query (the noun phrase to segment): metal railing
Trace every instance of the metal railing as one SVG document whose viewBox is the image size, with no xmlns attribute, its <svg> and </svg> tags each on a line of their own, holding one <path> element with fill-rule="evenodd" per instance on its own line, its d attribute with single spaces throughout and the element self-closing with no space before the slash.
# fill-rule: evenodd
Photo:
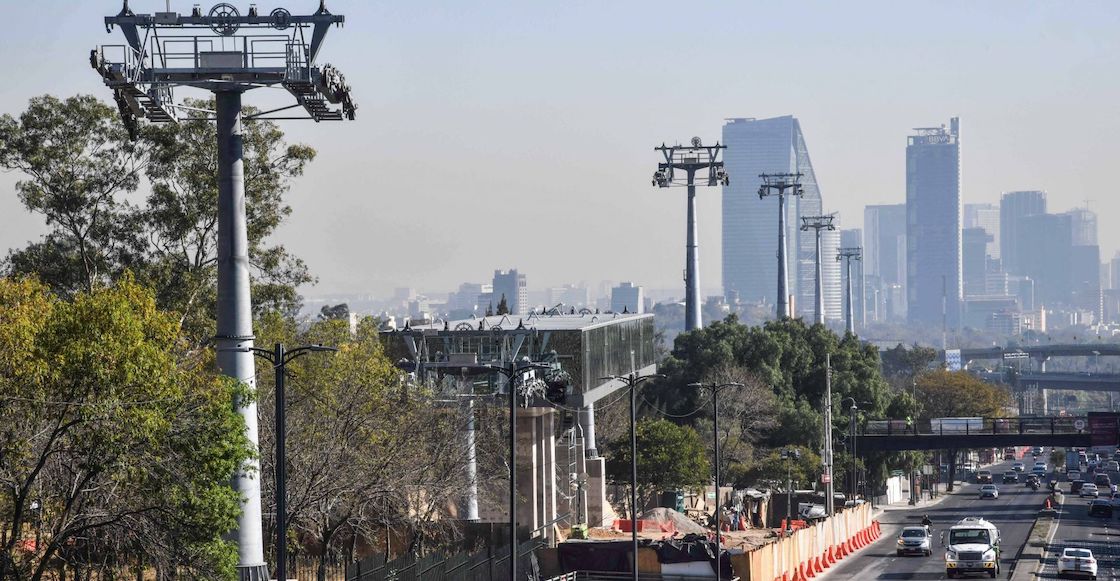
<svg viewBox="0 0 1120 581">
<path fill-rule="evenodd" d="M 549 578 L 544 581 L 629 581 L 634 578 L 631 572 L 608 572 L 586 571 L 577 571 Z M 649 573 L 638 573 L 638 581 L 695 581 L 698 577 L 685 575 L 672 575 Z M 739 581 L 741 577 L 735 576 L 729 581 Z"/>
<path fill-rule="evenodd" d="M 1023 434 L 1079 434 L 1088 433 L 1089 424 L 1086 417 L 1056 417 L 979 418 L 921 419 L 910 422 L 896 419 L 867 421 L 858 435 L 864 437 L 992 435 Z"/>
</svg>

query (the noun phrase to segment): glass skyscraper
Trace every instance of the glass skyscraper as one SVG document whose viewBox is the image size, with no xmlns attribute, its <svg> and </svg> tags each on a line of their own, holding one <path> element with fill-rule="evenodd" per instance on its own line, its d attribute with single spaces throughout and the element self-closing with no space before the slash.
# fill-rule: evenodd
<svg viewBox="0 0 1120 581">
<path fill-rule="evenodd" d="M 907 285 L 908 319 L 913 322 L 941 324 L 943 317 L 950 328 L 956 328 L 959 322 L 962 293 L 962 219 L 959 134 L 959 119 L 953 117 L 948 130 L 943 126 L 936 128 L 918 128 L 915 135 L 909 136 L 906 152 L 907 254 Z"/>
<path fill-rule="evenodd" d="M 1046 191 L 1011 191 L 1003 194 L 1000 203 L 1000 248 L 1002 265 L 1005 272 L 1015 275 L 1024 275 L 1029 265 L 1027 260 L 1020 259 L 1022 246 L 1029 244 L 1029 232 L 1024 230 L 1022 223 L 1023 218 L 1046 213 L 1047 204 Z"/>
<path fill-rule="evenodd" d="M 725 166 L 731 178 L 731 184 L 722 188 L 722 266 L 724 295 L 729 298 L 737 295 L 744 302 L 765 301 L 773 305 L 777 298 L 777 196 L 759 199 L 760 173 L 802 173 L 803 196 L 787 198 L 786 211 L 789 293 L 796 297 L 795 313 L 811 317 L 814 309 L 815 251 L 815 236 L 812 231 L 800 232 L 800 217 L 822 215 L 822 205 L 820 191 L 798 120 L 793 115 L 767 119 L 741 118 L 729 119 L 723 128 L 722 136 L 725 146 Z M 828 284 L 839 285 L 838 279 L 825 276 L 826 298 L 829 294 Z M 829 319 L 840 316 L 826 309 Z M 823 260 L 835 259 L 826 255 Z"/>
</svg>

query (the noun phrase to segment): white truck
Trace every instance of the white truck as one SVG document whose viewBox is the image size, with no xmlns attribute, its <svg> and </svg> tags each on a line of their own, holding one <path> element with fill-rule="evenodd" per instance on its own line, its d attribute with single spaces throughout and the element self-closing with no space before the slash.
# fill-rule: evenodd
<svg viewBox="0 0 1120 581">
<path fill-rule="evenodd" d="M 941 540 L 946 549 L 945 557 L 946 575 L 950 578 L 955 578 L 965 574 L 974 573 L 988 574 L 993 579 L 1000 573 L 1000 533 L 998 528 L 991 522 L 979 517 L 966 517 L 949 528 L 947 539 L 944 532 Z"/>
</svg>

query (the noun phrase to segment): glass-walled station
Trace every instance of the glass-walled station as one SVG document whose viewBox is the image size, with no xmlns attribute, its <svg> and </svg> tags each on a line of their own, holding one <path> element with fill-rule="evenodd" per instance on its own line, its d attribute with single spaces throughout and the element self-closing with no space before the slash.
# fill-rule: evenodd
<svg viewBox="0 0 1120 581">
<path fill-rule="evenodd" d="M 505 405 L 508 382 L 506 375 L 494 371 L 491 366 L 524 366 L 528 361 L 548 366 L 522 376 L 519 392 L 528 394 L 527 407 L 518 407 L 517 451 L 520 527 L 548 536 L 554 530 L 550 523 L 588 523 L 595 527 L 611 514 L 606 502 L 605 460 L 599 457 L 595 439 L 595 402 L 627 386 L 625 382 L 611 377 L 656 373 L 653 314 L 563 313 L 555 310 L 521 317 L 505 315 L 448 321 L 384 332 L 381 336 L 388 356 L 417 381 L 448 395 L 498 396 L 471 398 L 475 405 Z M 499 525 L 509 520 L 507 511 L 479 508 L 477 500 L 466 499 L 460 518 Z M 485 475 L 479 475 L 479 486 L 489 486 Z M 534 384 L 539 388 L 526 390 L 525 383 Z"/>
</svg>

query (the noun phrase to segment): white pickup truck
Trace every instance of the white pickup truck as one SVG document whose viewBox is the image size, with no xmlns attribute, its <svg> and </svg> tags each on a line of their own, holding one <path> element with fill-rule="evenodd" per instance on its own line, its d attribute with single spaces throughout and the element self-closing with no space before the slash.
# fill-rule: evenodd
<svg viewBox="0 0 1120 581">
<path fill-rule="evenodd" d="M 976 517 L 966 517 L 948 529 L 947 538 L 943 536 L 942 541 L 946 551 L 945 556 L 946 575 L 950 578 L 955 578 L 968 573 L 982 573 L 994 578 L 1000 573 L 1000 531 L 994 524 L 982 518 Z"/>
</svg>

